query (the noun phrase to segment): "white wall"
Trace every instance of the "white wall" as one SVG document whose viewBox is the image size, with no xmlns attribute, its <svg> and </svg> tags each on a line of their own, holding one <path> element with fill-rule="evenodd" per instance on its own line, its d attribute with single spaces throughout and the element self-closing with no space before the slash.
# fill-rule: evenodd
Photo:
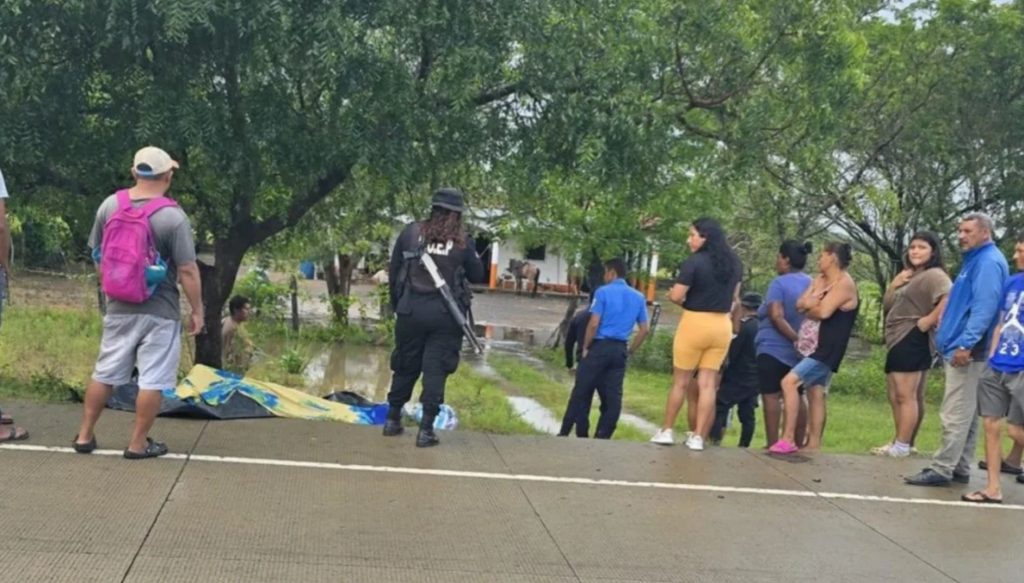
<svg viewBox="0 0 1024 583">
<path fill-rule="evenodd" d="M 528 260 L 541 269 L 539 280 L 541 284 L 568 284 L 568 271 L 570 263 L 560 255 L 558 251 L 548 246 L 546 252 L 544 261 Z M 507 268 L 511 259 L 526 260 L 526 248 L 518 241 L 513 239 L 500 242 L 499 277 L 504 273 L 508 273 Z"/>
</svg>

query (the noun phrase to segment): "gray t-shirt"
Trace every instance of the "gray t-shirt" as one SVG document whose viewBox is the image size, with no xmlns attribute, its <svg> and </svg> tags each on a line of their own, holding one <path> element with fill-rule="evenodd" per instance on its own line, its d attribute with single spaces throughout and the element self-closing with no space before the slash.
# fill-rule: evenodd
<svg viewBox="0 0 1024 583">
<path fill-rule="evenodd" d="M 168 207 L 157 211 L 150 218 L 156 247 L 161 256 L 167 263 L 167 276 L 147 301 L 141 304 L 126 303 L 112 300 L 108 302 L 107 313 L 113 315 L 136 314 L 147 314 L 173 320 L 181 320 L 180 296 L 177 283 L 177 266 L 196 262 L 196 254 L 192 229 L 187 215 L 178 207 Z M 117 194 L 110 196 L 100 205 L 89 240 L 90 247 L 94 249 L 102 243 L 104 226 L 117 209 Z M 133 206 L 137 208 L 145 204 L 148 200 L 133 201 Z"/>
</svg>

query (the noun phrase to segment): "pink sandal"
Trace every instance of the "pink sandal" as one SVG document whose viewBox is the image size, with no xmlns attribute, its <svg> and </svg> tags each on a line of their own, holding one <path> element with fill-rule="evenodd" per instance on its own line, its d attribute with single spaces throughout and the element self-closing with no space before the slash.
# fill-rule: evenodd
<svg viewBox="0 0 1024 583">
<path fill-rule="evenodd" d="M 768 449 L 769 453 L 781 455 L 790 455 L 798 452 L 799 450 L 794 443 L 784 440 L 779 440 Z"/>
</svg>

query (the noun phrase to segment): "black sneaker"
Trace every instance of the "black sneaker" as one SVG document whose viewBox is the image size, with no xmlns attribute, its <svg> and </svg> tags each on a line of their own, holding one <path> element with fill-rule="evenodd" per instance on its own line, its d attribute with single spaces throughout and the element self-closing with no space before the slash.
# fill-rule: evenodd
<svg viewBox="0 0 1024 583">
<path fill-rule="evenodd" d="M 1024 474 L 1020 475 L 1019 474 L 1016 478 L 1016 481 L 1021 484 L 1024 484 Z"/>
<path fill-rule="evenodd" d="M 952 482 L 963 484 L 968 484 L 971 478 L 970 474 L 964 474 L 954 473 L 952 478 Z"/>
<path fill-rule="evenodd" d="M 943 476 L 931 468 L 927 468 L 913 476 L 904 478 L 905 482 L 910 485 L 921 486 L 950 486 L 951 480 Z"/>
</svg>

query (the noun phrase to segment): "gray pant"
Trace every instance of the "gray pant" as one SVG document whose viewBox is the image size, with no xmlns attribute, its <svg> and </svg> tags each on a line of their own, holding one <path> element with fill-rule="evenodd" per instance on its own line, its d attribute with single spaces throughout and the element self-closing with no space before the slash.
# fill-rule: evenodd
<svg viewBox="0 0 1024 583">
<path fill-rule="evenodd" d="M 932 467 L 938 473 L 947 478 L 952 478 L 953 474 L 969 474 L 974 456 L 978 432 L 978 387 L 980 379 L 987 366 L 985 362 L 971 362 L 967 367 L 954 367 L 945 362 L 945 390 L 940 412 L 942 431 L 941 447 L 934 455 Z"/>
</svg>

